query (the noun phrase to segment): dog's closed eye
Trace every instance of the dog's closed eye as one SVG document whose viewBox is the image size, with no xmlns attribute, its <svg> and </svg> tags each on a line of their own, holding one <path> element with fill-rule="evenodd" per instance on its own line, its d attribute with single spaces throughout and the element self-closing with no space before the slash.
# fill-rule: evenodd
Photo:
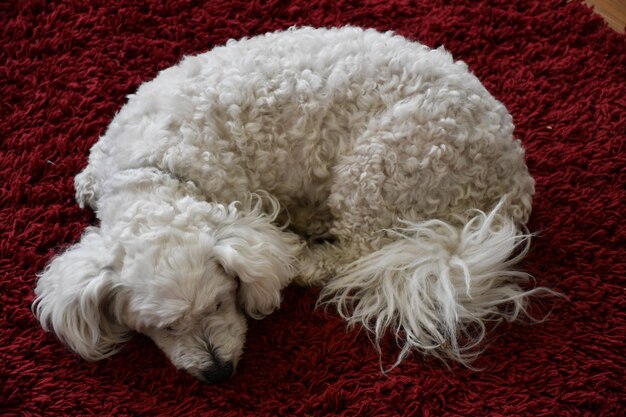
<svg viewBox="0 0 626 417">
<path fill-rule="evenodd" d="M 162 329 L 169 333 L 175 334 L 177 331 L 176 326 L 172 325 L 167 325 L 169 326 L 166 326 Z"/>
</svg>

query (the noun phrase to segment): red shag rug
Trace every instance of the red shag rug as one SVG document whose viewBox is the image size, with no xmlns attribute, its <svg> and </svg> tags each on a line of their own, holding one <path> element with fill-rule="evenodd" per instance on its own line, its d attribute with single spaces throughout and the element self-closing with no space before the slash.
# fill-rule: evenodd
<svg viewBox="0 0 626 417">
<path fill-rule="evenodd" d="M 269 0 L 236 0 L 131 2 L 127 0 L 46 2 L 25 0 L 0 3 L 0 415 L 254 415 L 569 416 L 617 416 L 625 411 L 626 247 L 625 212 L 626 192 L 626 37 L 613 32 L 583 4 L 561 0 L 456 0 L 452 1 L 338 0 L 293 1 Z M 112 359 L 90 364 L 67 351 L 55 337 L 42 331 L 30 311 L 36 274 L 61 247 L 76 241 L 94 216 L 79 209 L 73 200 L 73 177 L 85 164 L 89 149 L 136 86 L 188 54 L 204 51 L 227 40 L 297 25 L 330 26 L 349 24 L 392 30 L 433 47 L 443 45 L 468 64 L 495 96 L 505 103 L 516 120 L 517 135 L 527 147 L 528 164 L 538 183 L 531 229 L 539 234 L 523 267 L 543 284 L 563 293 L 570 299 L 544 300 L 534 308 L 540 314 L 553 310 L 545 323 L 502 325 L 492 332 L 484 355 L 474 364 L 483 370 L 474 371 L 452 364 L 450 369 L 436 359 L 415 355 L 386 375 L 380 373 L 378 355 L 363 332 L 349 331 L 335 315 L 314 310 L 317 290 L 288 288 L 281 310 L 261 321 L 251 321 L 247 348 L 235 378 L 219 386 L 208 386 L 175 369 L 147 338 L 137 337 Z M 393 345 L 382 358 L 384 367 L 393 363 Z"/>
</svg>

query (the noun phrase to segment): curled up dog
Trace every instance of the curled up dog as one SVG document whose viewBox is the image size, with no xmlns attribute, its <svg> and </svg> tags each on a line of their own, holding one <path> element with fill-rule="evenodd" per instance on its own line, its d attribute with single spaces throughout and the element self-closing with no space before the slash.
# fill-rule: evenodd
<svg viewBox="0 0 626 417">
<path fill-rule="evenodd" d="M 112 355 L 135 331 L 149 336 L 176 366 L 207 382 L 223 381 L 232 375 L 244 350 L 247 317 L 262 318 L 279 307 L 282 289 L 291 283 L 323 287 L 320 302 L 335 306 L 348 323 L 362 325 L 373 334 L 375 343 L 387 332 L 393 332 L 401 347 L 398 363 L 414 350 L 467 363 L 477 354 L 490 320 L 514 320 L 525 308 L 528 296 L 543 289 L 524 289 L 529 276 L 513 268 L 528 250 L 529 238 L 525 231 L 535 186 L 526 166 L 523 147 L 513 136 L 513 120 L 503 105 L 489 94 L 474 75 L 442 49 L 433 50 L 394 34 L 347 27 L 330 29 L 298 28 L 228 43 L 205 54 L 188 57 L 138 88 L 91 150 L 88 165 L 75 179 L 77 202 L 94 209 L 100 224 L 88 228 L 79 242 L 54 258 L 38 279 L 34 310 L 44 329 L 52 331 L 75 352 L 93 361 Z"/>
</svg>

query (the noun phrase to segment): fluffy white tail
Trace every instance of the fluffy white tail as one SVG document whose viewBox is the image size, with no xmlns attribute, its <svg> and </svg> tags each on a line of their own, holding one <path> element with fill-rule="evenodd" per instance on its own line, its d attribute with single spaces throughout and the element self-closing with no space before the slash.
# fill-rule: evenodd
<svg viewBox="0 0 626 417">
<path fill-rule="evenodd" d="M 478 346 L 484 337 L 488 321 L 515 320 L 525 309 L 528 296 L 539 291 L 551 291 L 544 288 L 525 290 L 520 286 L 531 278 L 528 274 L 511 269 L 529 250 L 530 236 L 519 232 L 514 222 L 500 211 L 505 199 L 489 214 L 478 211 L 460 228 L 442 221 L 434 220 L 408 224 L 405 228 L 394 231 L 398 236 L 397 240 L 351 264 L 347 269 L 323 289 L 320 299 L 321 304 L 335 304 L 339 313 L 351 325 L 360 324 L 373 333 L 377 347 L 387 330 L 393 331 L 401 348 L 396 365 L 414 349 L 431 353 L 444 359 L 451 358 L 467 365 L 479 352 Z"/>
</svg>

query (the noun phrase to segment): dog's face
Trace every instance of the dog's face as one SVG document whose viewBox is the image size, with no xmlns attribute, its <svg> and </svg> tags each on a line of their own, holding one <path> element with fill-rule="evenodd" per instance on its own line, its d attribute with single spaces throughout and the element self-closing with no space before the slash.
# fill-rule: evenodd
<svg viewBox="0 0 626 417">
<path fill-rule="evenodd" d="M 273 218 L 252 209 L 242 217 L 234 207 L 221 207 L 218 211 L 222 217 L 213 216 L 212 221 L 203 225 L 203 210 L 212 214 L 207 203 L 187 204 L 165 224 L 147 225 L 134 219 L 128 224 L 120 224 L 113 227 L 89 228 L 79 243 L 54 259 L 41 275 L 37 285 L 34 310 L 44 328 L 53 330 L 70 348 L 89 360 L 99 360 L 116 352 L 120 344 L 129 338 L 130 330 L 149 336 L 176 366 L 207 382 L 218 382 L 228 379 L 233 373 L 242 354 L 246 331 L 246 316 L 261 318 L 279 307 L 282 290 L 295 275 L 294 259 L 302 244 L 295 235 L 283 231 L 272 224 Z"/>
<path fill-rule="evenodd" d="M 215 256 L 212 238 L 193 235 L 161 241 L 159 245 L 145 249 L 128 261 L 121 271 L 121 286 L 117 296 L 122 303 L 120 321 L 124 321 L 129 328 L 149 336 L 167 356 L 174 365 L 207 382 L 218 382 L 228 379 L 232 374 L 243 352 L 246 330 L 246 320 L 243 308 L 238 301 L 239 279 L 234 273 L 227 273 Z"/>
</svg>

